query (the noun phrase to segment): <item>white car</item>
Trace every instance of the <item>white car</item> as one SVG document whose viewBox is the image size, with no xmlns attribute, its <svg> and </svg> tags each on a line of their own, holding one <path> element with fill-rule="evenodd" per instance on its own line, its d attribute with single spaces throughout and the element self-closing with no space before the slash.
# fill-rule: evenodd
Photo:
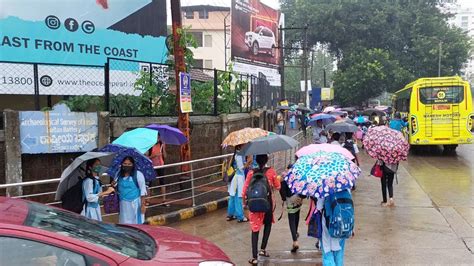
<svg viewBox="0 0 474 266">
<path fill-rule="evenodd" d="M 275 51 L 276 45 L 275 36 L 273 32 L 268 28 L 263 26 L 258 26 L 254 31 L 246 32 L 245 37 L 245 42 L 248 47 L 250 52 L 256 56 L 263 51 L 270 52 L 271 56 L 275 56 Z"/>
</svg>

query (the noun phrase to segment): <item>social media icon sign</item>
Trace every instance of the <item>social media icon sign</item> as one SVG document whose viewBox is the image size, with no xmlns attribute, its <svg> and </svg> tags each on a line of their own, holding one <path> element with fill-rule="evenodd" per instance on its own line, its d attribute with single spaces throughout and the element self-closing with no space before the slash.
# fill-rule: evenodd
<svg viewBox="0 0 474 266">
<path fill-rule="evenodd" d="M 45 22 L 46 26 L 49 28 L 54 30 L 59 28 L 61 24 L 59 18 L 53 15 L 50 15 L 46 17 Z"/>
<path fill-rule="evenodd" d="M 41 85 L 45 86 L 43 87 L 48 87 L 52 85 L 53 81 L 51 77 L 47 75 L 44 75 L 40 77 L 40 81 Z"/>
<path fill-rule="evenodd" d="M 73 18 L 69 18 L 65 20 L 64 25 L 67 30 L 73 32 L 77 31 L 77 30 L 79 26 L 77 21 Z"/>
<path fill-rule="evenodd" d="M 81 25 L 82 30 L 87 34 L 90 34 L 94 32 L 95 30 L 95 26 L 91 21 L 85 20 L 87 21 L 84 21 Z"/>
</svg>

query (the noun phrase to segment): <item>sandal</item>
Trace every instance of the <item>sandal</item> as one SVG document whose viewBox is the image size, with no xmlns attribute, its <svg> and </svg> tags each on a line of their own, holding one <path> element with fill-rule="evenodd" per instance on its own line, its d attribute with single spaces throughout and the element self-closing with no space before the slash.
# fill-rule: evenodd
<svg viewBox="0 0 474 266">
<path fill-rule="evenodd" d="M 258 260 L 254 258 L 251 259 L 247 262 L 252 265 L 258 265 Z"/>
<path fill-rule="evenodd" d="M 290 252 L 292 253 L 296 253 L 299 248 L 299 246 L 297 245 L 293 245 L 293 246 Z"/>
<path fill-rule="evenodd" d="M 266 250 L 262 249 L 261 249 L 258 254 L 259 256 L 266 257 L 270 257 L 270 256 Z"/>
<path fill-rule="evenodd" d="M 227 216 L 226 219 L 226 221 L 231 221 L 236 219 L 236 217 L 234 216 Z"/>
<path fill-rule="evenodd" d="M 247 219 L 249 218 L 244 217 L 243 219 L 237 221 L 238 223 L 242 223 L 250 221 Z"/>
</svg>

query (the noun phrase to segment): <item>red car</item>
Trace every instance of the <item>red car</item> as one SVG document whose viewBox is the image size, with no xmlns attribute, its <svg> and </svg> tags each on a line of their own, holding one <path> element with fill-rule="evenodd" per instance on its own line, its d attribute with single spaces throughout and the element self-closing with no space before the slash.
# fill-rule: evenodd
<svg viewBox="0 0 474 266">
<path fill-rule="evenodd" d="M 191 265 L 208 266 L 217 265 L 221 266 L 233 265 L 225 253 L 218 247 L 206 240 L 186 234 L 172 228 L 141 225 L 115 225 L 91 220 L 77 214 L 34 202 L 4 197 L 0 197 L 0 265 L 49 265 L 72 266 L 137 265 Z"/>
</svg>

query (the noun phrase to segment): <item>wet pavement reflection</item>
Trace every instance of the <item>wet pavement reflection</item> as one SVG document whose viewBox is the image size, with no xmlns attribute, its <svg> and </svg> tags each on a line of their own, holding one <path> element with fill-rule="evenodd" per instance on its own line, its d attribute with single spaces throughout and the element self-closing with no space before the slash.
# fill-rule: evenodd
<svg viewBox="0 0 474 266">
<path fill-rule="evenodd" d="M 459 147 L 455 153 L 445 154 L 441 148 L 425 149 L 411 153 L 408 161 L 402 163 L 398 173 L 398 184 L 394 184 L 395 207 L 381 207 L 380 180 L 367 175 L 374 161 L 361 151 L 363 175 L 359 180 L 354 195 L 356 213 L 356 236 L 346 242 L 345 265 L 383 265 L 387 264 L 402 265 L 408 264 L 439 265 L 474 265 L 474 214 L 474 145 L 464 145 Z M 225 222 L 226 210 L 220 210 L 215 212 L 178 223 L 170 226 L 192 234 L 203 237 L 213 242 L 223 249 L 237 265 L 248 265 L 247 261 L 251 255 L 249 223 Z M 300 250 L 296 255 L 289 252 L 292 243 L 286 215 L 273 226 L 268 247 L 270 258 L 260 260 L 260 265 L 321 265 L 321 253 L 315 247 L 315 239 L 306 236 L 307 228 L 303 221 L 306 216 L 308 202 L 305 203 L 301 216 L 300 230 Z M 281 201 L 276 210 L 276 218 L 281 214 Z"/>
</svg>

